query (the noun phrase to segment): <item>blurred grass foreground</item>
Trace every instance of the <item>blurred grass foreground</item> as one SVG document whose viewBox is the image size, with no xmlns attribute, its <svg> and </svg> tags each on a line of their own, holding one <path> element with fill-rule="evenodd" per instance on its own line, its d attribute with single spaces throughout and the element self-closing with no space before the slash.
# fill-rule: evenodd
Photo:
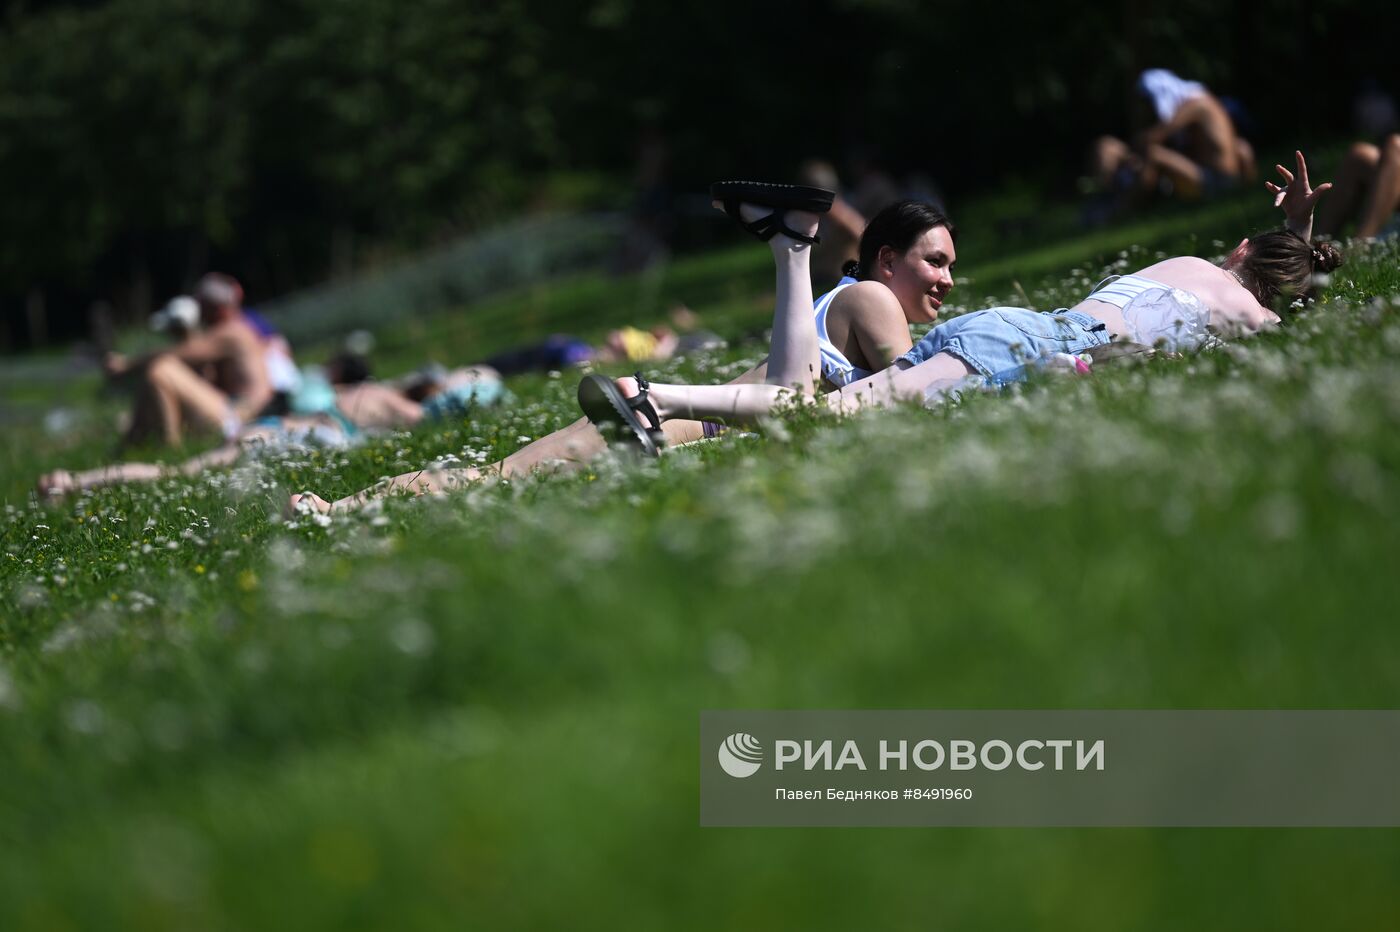
<svg viewBox="0 0 1400 932">
<path fill-rule="evenodd" d="M 572 376 L 521 379 L 517 404 L 349 449 L 292 451 L 201 476 L 96 490 L 50 505 L 25 494 L 40 468 L 93 465 L 107 453 L 108 422 L 96 416 L 60 438 L 17 427 L 6 446 L 0 564 L 0 929 L 840 928 L 1390 928 L 1397 915 L 1400 836 L 1393 830 L 701 830 L 698 826 L 698 710 L 709 708 L 1393 708 L 1400 670 L 1400 579 L 1400 253 L 1393 242 L 1354 245 L 1329 298 L 1283 331 L 1194 358 L 1131 363 L 936 410 L 904 408 L 842 420 L 794 413 L 755 438 L 733 436 L 642 464 L 605 458 L 587 473 L 481 485 L 444 499 L 391 502 L 364 515 L 276 522 L 287 493 L 309 487 L 334 497 L 415 465 L 490 461 L 575 418 Z M 996 257 L 968 256 L 956 300 L 977 308 L 1019 289 L 1044 308 L 1075 301 L 1100 274 L 1194 242 L 1166 220 Z M 728 349 L 666 363 L 656 376 L 727 379 L 764 353 L 742 337 L 769 314 L 763 251 L 748 246 L 673 264 L 654 293 L 664 302 L 677 281 L 725 282 L 694 308 L 733 339 Z M 634 310 L 637 279 L 594 279 L 491 299 L 487 319 L 588 305 L 596 328 Z M 412 349 L 441 345 L 441 329 Z"/>
</svg>

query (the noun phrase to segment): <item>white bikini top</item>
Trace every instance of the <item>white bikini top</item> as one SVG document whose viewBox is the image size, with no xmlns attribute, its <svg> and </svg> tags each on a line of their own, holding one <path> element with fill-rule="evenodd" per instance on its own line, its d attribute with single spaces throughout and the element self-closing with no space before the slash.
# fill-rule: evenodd
<svg viewBox="0 0 1400 932">
<path fill-rule="evenodd" d="M 836 295 L 849 286 L 857 283 L 857 279 L 848 276 L 842 278 L 834 288 L 816 300 L 814 304 L 815 321 L 819 342 L 822 375 L 824 379 L 839 388 L 851 383 L 870 376 L 872 372 L 854 366 L 829 339 L 826 324 L 826 317 L 830 306 Z"/>
<path fill-rule="evenodd" d="M 1219 339 L 1209 329 L 1209 308 L 1193 293 L 1136 275 L 1125 275 L 1104 279 L 1088 297 L 1119 307 L 1129 331 L 1124 337 L 1132 342 L 1163 349 L 1169 352 L 1194 352 L 1219 343 Z"/>
</svg>

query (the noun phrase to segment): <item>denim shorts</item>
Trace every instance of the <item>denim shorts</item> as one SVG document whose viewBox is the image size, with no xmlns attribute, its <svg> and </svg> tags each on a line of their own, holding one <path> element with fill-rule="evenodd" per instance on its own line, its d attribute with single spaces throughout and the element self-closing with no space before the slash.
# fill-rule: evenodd
<svg viewBox="0 0 1400 932">
<path fill-rule="evenodd" d="M 1111 337 L 1105 325 L 1090 315 L 1065 309 L 1049 312 L 1037 312 L 1022 308 L 998 307 L 964 314 L 935 327 L 907 353 L 897 359 L 895 363 L 906 370 L 942 352 L 957 357 L 995 385 L 1024 380 L 1028 367 L 1056 353 L 1078 354 L 1090 348 L 1108 343 Z"/>
</svg>

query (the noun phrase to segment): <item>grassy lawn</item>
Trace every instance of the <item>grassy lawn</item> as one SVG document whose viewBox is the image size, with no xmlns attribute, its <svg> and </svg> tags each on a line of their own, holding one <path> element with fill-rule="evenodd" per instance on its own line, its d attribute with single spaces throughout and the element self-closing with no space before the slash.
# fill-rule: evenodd
<svg viewBox="0 0 1400 932">
<path fill-rule="evenodd" d="M 844 420 L 795 412 L 758 438 L 731 437 L 642 464 L 606 459 L 587 473 L 480 486 L 443 500 L 405 501 L 330 522 L 273 520 L 288 493 L 310 487 L 332 498 L 429 461 L 490 461 L 575 418 L 572 377 L 519 379 L 515 405 L 343 451 L 290 452 L 201 477 L 96 491 L 51 505 L 26 494 L 40 470 L 96 465 L 109 454 L 113 400 L 93 401 L 94 384 L 67 393 L 76 426 L 58 436 L 33 423 L 8 430 L 0 465 L 0 929 L 614 928 L 1376 928 L 1394 923 L 1400 835 L 1392 830 L 701 830 L 698 826 L 698 711 L 708 708 L 1393 708 L 1400 671 L 1400 577 L 1400 246 L 1356 246 L 1335 275 L 1330 299 L 1280 332 L 1193 359 L 1127 363 L 937 410 L 906 408 Z M 436 316 L 380 343 L 384 370 L 474 357 L 556 329 L 592 336 L 617 323 L 656 319 L 681 300 L 734 342 L 727 351 L 659 366 L 657 376 L 722 380 L 761 356 L 771 274 L 764 249 L 747 244 L 674 264 L 650 279 L 579 278 Z M 1145 265 L 1161 249 L 1215 256 L 1265 218 L 1235 201 L 1005 250 L 973 223 L 960 241 L 958 305 L 1074 303 L 1102 273 Z"/>
</svg>

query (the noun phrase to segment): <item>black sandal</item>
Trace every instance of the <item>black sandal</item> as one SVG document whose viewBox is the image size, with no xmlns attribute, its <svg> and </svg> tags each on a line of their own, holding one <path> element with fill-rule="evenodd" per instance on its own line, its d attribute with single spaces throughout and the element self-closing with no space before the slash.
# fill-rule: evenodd
<svg viewBox="0 0 1400 932">
<path fill-rule="evenodd" d="M 818 214 L 826 213 L 831 208 L 835 195 L 833 191 L 814 187 L 757 182 L 729 181 L 711 184 L 711 199 L 722 203 L 726 213 L 744 229 L 764 242 L 781 232 L 797 241 L 815 245 L 820 243 L 820 237 L 795 232 L 783 222 L 783 211 L 795 210 Z M 775 208 L 773 213 L 753 221 L 744 221 L 739 209 L 742 203 Z"/>
<path fill-rule="evenodd" d="M 586 375 L 578 387 L 578 403 L 588 419 L 603 432 L 639 449 L 648 456 L 656 457 L 665 441 L 659 416 L 649 398 L 649 383 L 639 371 L 634 377 L 638 382 L 639 393 L 629 398 L 624 396 L 612 380 L 597 374 Z M 646 416 L 652 426 L 643 422 L 639 414 Z"/>
</svg>

